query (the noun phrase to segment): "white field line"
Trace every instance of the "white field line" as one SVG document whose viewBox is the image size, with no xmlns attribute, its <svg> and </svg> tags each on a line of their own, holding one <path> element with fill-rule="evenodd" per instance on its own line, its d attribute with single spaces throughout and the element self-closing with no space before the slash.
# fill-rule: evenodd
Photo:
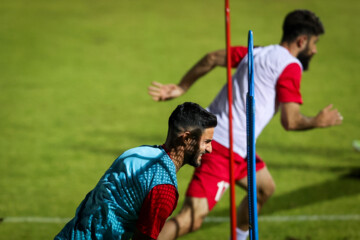
<svg viewBox="0 0 360 240">
<path fill-rule="evenodd" d="M 26 217 L 7 217 L 1 218 L 3 223 L 65 223 L 71 220 L 71 218 L 50 217 L 44 217 L 28 216 Z M 0 221 L 1 223 L 1 219 Z"/>
<path fill-rule="evenodd" d="M 356 214 L 351 215 L 304 215 L 282 216 L 260 216 L 258 219 L 259 222 L 294 222 L 325 221 L 360 221 L 360 215 Z M 68 222 L 72 218 L 48 217 L 43 217 L 29 216 L 27 217 L 6 217 L 0 218 L 0 223 L 64 223 Z M 207 217 L 204 222 L 212 223 L 216 223 L 229 222 L 229 217 Z"/>
<path fill-rule="evenodd" d="M 352 215 L 304 215 L 282 216 L 259 216 L 258 219 L 259 222 L 291 222 L 312 221 L 360 221 L 360 215 L 356 214 Z M 227 222 L 229 221 L 229 217 L 209 217 L 205 219 L 205 222 Z"/>
</svg>

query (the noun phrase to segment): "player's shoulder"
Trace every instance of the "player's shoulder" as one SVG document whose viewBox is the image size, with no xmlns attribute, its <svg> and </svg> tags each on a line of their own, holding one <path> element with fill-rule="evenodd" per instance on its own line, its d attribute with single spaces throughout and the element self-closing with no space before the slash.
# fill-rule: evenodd
<svg viewBox="0 0 360 240">
<path fill-rule="evenodd" d="M 148 168 L 155 167 L 155 169 L 157 165 L 163 165 L 168 168 L 175 168 L 174 164 L 160 145 L 144 145 L 138 147 L 132 148 L 128 150 L 123 153 L 117 158 L 113 164 L 112 168 L 117 169 L 121 169 L 125 168 L 134 170 L 142 168 L 146 166 Z"/>
<path fill-rule="evenodd" d="M 144 145 L 136 147 L 135 147 L 128 150 L 123 153 L 120 157 L 123 158 L 127 158 L 133 156 L 139 157 L 142 158 L 159 157 L 164 154 L 164 152 L 161 147 L 162 146 L 156 145 Z"/>
<path fill-rule="evenodd" d="M 292 58 L 294 58 L 287 49 L 282 46 L 278 44 L 273 44 L 275 45 L 270 45 L 258 47 L 254 49 L 254 52 L 257 51 L 264 54 L 270 54 L 273 56 L 282 56 Z"/>
<path fill-rule="evenodd" d="M 270 45 L 266 46 L 261 49 L 259 49 L 260 51 L 259 55 L 263 55 L 264 60 L 265 59 L 274 66 L 276 66 L 280 69 L 283 69 L 290 64 L 294 63 L 300 66 L 301 68 L 301 64 L 300 61 L 289 52 L 286 48 L 282 46 L 277 44 L 278 45 Z"/>
</svg>

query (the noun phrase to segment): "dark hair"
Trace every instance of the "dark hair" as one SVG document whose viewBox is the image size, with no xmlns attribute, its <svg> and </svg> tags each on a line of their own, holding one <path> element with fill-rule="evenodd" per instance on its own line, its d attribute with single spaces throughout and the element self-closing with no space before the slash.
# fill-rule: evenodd
<svg viewBox="0 0 360 240">
<path fill-rule="evenodd" d="M 296 10 L 289 13 L 285 18 L 283 25 L 283 36 L 281 42 L 291 42 L 295 40 L 299 36 L 304 34 L 309 35 L 315 35 L 317 36 L 325 32 L 323 25 L 319 18 L 312 12 L 308 10 Z"/>
<path fill-rule="evenodd" d="M 186 102 L 178 106 L 172 113 L 169 118 L 168 124 L 169 128 L 169 133 L 173 136 L 178 134 L 183 131 L 198 132 L 200 129 L 201 134 L 207 128 L 216 127 L 217 123 L 217 119 L 215 115 L 209 112 L 196 103 Z"/>
</svg>

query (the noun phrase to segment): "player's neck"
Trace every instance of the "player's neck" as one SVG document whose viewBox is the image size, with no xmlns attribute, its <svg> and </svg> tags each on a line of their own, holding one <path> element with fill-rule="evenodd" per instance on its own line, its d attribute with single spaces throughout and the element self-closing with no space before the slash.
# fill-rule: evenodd
<svg viewBox="0 0 360 240">
<path fill-rule="evenodd" d="M 181 167 L 183 166 L 184 162 L 184 147 L 182 146 L 172 146 L 168 143 L 165 143 L 163 146 L 169 156 L 173 162 L 176 168 L 176 172 L 178 172 Z"/>
<path fill-rule="evenodd" d="M 279 44 L 281 45 L 279 46 L 281 46 L 287 49 L 292 56 L 297 57 L 299 53 L 299 50 L 297 46 L 296 47 L 296 43 L 283 42 Z"/>
</svg>

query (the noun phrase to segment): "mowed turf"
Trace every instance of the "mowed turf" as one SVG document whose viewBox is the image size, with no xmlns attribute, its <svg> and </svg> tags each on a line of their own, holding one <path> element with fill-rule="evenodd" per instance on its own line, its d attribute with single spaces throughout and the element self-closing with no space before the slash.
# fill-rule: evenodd
<svg viewBox="0 0 360 240">
<path fill-rule="evenodd" d="M 177 82 L 194 63 L 208 51 L 224 48 L 224 2 L 215 0 L 199 1 L 179 1 L 93 1 L 14 1 L 0 2 L 0 217 L 5 219 L 0 225 L 0 239 L 52 239 L 66 223 L 7 222 L 10 217 L 34 217 L 69 218 L 73 216 L 76 208 L 117 156 L 127 149 L 144 144 L 162 144 L 166 136 L 168 116 L 177 105 L 185 101 L 194 101 L 205 107 L 210 103 L 226 80 L 225 69 L 216 69 L 202 79 L 182 98 L 162 103 L 153 102 L 147 94 L 147 87 L 153 80 L 165 83 Z M 309 71 L 304 74 L 301 88 L 304 101 L 302 112 L 306 115 L 315 115 L 322 108 L 331 103 L 344 115 L 344 123 L 337 127 L 304 132 L 286 132 L 281 128 L 277 114 L 257 141 L 257 151 L 266 162 L 277 184 L 277 190 L 260 214 L 259 235 L 262 240 L 293 239 L 334 239 L 351 240 L 360 239 L 360 153 L 353 150 L 351 144 L 354 139 L 360 139 L 360 106 L 358 68 L 360 53 L 359 20 L 360 2 L 355 0 L 333 1 L 280 1 L 255 0 L 251 1 L 230 1 L 232 40 L 233 45 L 246 44 L 248 29 L 254 30 L 254 45 L 274 44 L 280 41 L 282 21 L 286 13 L 296 8 L 307 8 L 316 12 L 322 19 L 327 31 L 318 44 L 318 53 L 311 62 Z M 205 222 L 201 230 L 186 236 L 182 239 L 229 239 L 229 221 L 211 222 Z M 210 215 L 211 219 L 229 217 L 229 193 L 226 194 Z M 184 194 L 192 173 L 192 167 L 185 167 L 178 173 L 181 208 Z M 264 221 L 265 217 L 290 217 L 287 221 Z M 246 195 L 239 188 L 236 193 L 237 202 Z M 313 216 L 323 216 L 322 220 L 314 220 Z"/>
</svg>

